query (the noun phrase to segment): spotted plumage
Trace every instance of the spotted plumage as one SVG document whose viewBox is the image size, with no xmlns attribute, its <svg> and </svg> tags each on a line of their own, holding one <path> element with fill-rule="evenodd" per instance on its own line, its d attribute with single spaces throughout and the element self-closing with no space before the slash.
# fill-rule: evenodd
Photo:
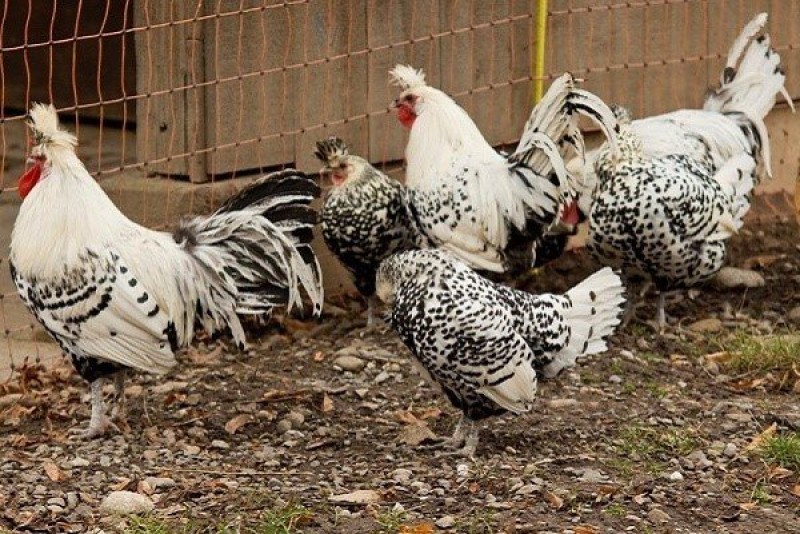
<svg viewBox="0 0 800 534">
<path fill-rule="evenodd" d="M 680 154 L 652 157 L 647 155 L 638 136 L 632 130 L 627 112 L 620 108 L 620 130 L 617 155 L 613 158 L 607 151 L 601 154 L 595 168 L 599 181 L 590 214 L 588 250 L 601 263 L 622 269 L 627 274 L 641 274 L 652 280 L 660 291 L 689 287 L 709 278 L 721 268 L 726 256 L 726 240 L 737 232 L 749 207 L 749 196 L 754 182 L 755 160 L 751 155 L 741 155 L 731 158 L 716 173 L 712 156 L 708 151 L 701 158 Z M 663 328 L 663 298 L 659 307 L 659 322 Z"/>
<path fill-rule="evenodd" d="M 618 323 L 624 297 L 620 278 L 609 269 L 599 271 L 564 295 L 533 295 L 496 284 L 481 276 L 443 250 L 419 250 L 394 255 L 381 264 L 377 277 L 377 294 L 389 307 L 387 317 L 425 374 L 441 388 L 453 405 L 460 409 L 467 420 L 464 424 L 509 411 L 517 413 L 530 411 L 537 389 L 537 375 L 551 377 L 583 356 L 605 351 L 607 338 Z M 478 437 L 474 432 L 469 436 L 462 436 L 471 454 Z"/>
<path fill-rule="evenodd" d="M 404 186 L 372 166 L 363 158 L 350 154 L 343 140 L 333 137 L 317 143 L 316 155 L 326 165 L 321 172 L 331 175 L 334 185 L 326 195 L 321 213 L 321 227 L 325 243 L 352 275 L 354 283 L 359 292 L 369 299 L 371 325 L 373 303 L 371 298 L 375 291 L 375 274 L 381 261 L 392 254 L 415 247 L 411 224 L 407 212 Z"/>
</svg>

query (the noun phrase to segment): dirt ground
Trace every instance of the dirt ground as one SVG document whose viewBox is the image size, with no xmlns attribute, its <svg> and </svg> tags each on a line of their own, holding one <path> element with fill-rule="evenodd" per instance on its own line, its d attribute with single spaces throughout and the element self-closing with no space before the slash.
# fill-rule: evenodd
<svg viewBox="0 0 800 534">
<path fill-rule="evenodd" d="M 87 386 L 67 367 L 45 371 L 31 368 L 20 382 L 0 391 L 0 530 L 50 532 L 294 532 L 467 532 L 551 532 L 583 534 L 605 532 L 747 533 L 800 532 L 800 475 L 765 459 L 758 445 L 767 435 L 786 435 L 800 428 L 799 375 L 737 371 L 726 367 L 725 348 L 740 336 L 798 335 L 798 326 L 790 326 L 789 311 L 800 306 L 800 231 L 794 224 L 753 225 L 733 240 L 731 264 L 760 270 L 767 286 L 748 290 L 705 288 L 669 303 L 668 312 L 682 320 L 661 337 L 643 322 L 635 322 L 612 340 L 612 349 L 540 386 L 540 400 L 531 414 L 485 421 L 475 460 L 450 457 L 425 448 L 431 435 L 451 433 L 458 414 L 411 370 L 404 346 L 385 328 L 365 332 L 360 301 L 341 301 L 329 307 L 324 321 L 285 320 L 255 331 L 254 347 L 247 353 L 232 351 L 223 340 L 206 340 L 185 355 L 182 367 L 166 378 L 137 375 L 128 380 L 128 428 L 102 441 L 70 441 L 66 430 L 88 420 Z M 581 251 L 567 255 L 529 280 L 530 289 L 564 290 L 595 268 Z M 124 489 L 146 495 L 156 508 L 143 518 L 123 518 L 101 514 L 100 503 L 110 492 Z M 357 357 L 365 367 L 346 372 L 333 362 L 343 356 Z M 652 294 L 638 313 L 643 320 L 655 315 Z M 360 504 L 337 502 L 336 498 L 367 501 Z"/>
</svg>

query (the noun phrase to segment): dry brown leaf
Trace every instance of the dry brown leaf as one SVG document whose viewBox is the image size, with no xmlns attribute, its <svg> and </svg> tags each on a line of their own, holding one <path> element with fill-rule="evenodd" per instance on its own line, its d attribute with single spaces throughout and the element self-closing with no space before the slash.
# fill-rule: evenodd
<svg viewBox="0 0 800 534">
<path fill-rule="evenodd" d="M 322 362 L 325 358 L 325 354 L 321 351 L 316 351 L 313 356 L 313 360 L 316 362 Z"/>
<path fill-rule="evenodd" d="M 420 423 L 416 424 L 411 424 L 404 427 L 399 436 L 399 440 L 409 446 L 417 446 L 425 442 L 433 441 L 437 439 L 436 435 L 425 423 Z"/>
<path fill-rule="evenodd" d="M 440 409 L 436 407 L 432 407 L 427 409 L 420 413 L 417 417 L 422 420 L 432 419 L 436 419 L 441 416 L 442 413 Z"/>
<path fill-rule="evenodd" d="M 146 480 L 140 480 L 137 486 L 137 492 L 141 494 L 150 495 L 154 494 L 154 489 Z"/>
<path fill-rule="evenodd" d="M 600 530 L 596 527 L 591 525 L 578 525 L 574 530 L 574 534 L 598 534 Z"/>
<path fill-rule="evenodd" d="M 787 254 L 765 254 L 763 255 L 759 255 L 748 258 L 743 264 L 743 269 L 752 270 L 756 266 L 763 268 L 768 266 L 777 261 L 786 258 Z"/>
<path fill-rule="evenodd" d="M 416 424 L 420 424 L 419 420 L 412 412 L 408 411 L 397 411 L 395 415 L 397 419 L 401 422 L 409 425 Z"/>
<path fill-rule="evenodd" d="M 798 484 L 794 486 L 793 487 L 789 492 L 798 497 L 800 497 L 800 484 Z"/>
<path fill-rule="evenodd" d="M 558 510 L 562 508 L 564 504 L 564 500 L 557 495 L 551 492 L 545 492 L 545 498 L 550 505 L 552 507 Z"/>
<path fill-rule="evenodd" d="M 777 430 L 777 423 L 773 423 L 772 425 L 755 437 L 753 439 L 745 448 L 745 451 L 752 451 L 758 448 L 764 444 L 768 440 L 774 436 Z"/>
<path fill-rule="evenodd" d="M 328 394 L 323 394 L 322 404 L 322 408 L 321 408 L 323 413 L 328 413 L 334 411 L 334 404 L 332 400 Z"/>
<path fill-rule="evenodd" d="M 768 479 L 773 480 L 771 479 L 780 480 L 786 478 L 792 475 L 793 473 L 792 471 L 782 467 L 778 466 L 774 466 L 769 469 Z"/>
<path fill-rule="evenodd" d="M 436 527 L 431 523 L 425 522 L 415 525 L 404 525 L 400 527 L 399 532 L 401 534 L 432 534 L 436 532 Z"/>
<path fill-rule="evenodd" d="M 54 482 L 60 482 L 68 478 L 66 474 L 54 463 L 49 461 L 45 461 L 43 465 L 44 470 L 49 479 Z"/>
<path fill-rule="evenodd" d="M 189 360 L 196 365 L 206 365 L 213 362 L 218 361 L 223 349 L 222 345 L 217 345 L 214 349 L 208 352 L 202 353 L 195 348 L 190 348 L 188 355 Z"/>
<path fill-rule="evenodd" d="M 746 503 L 741 503 L 739 504 L 739 508 L 745 511 L 750 511 L 758 507 L 758 503 L 754 502 L 748 502 Z"/>
<path fill-rule="evenodd" d="M 717 352 L 705 355 L 704 357 L 707 361 L 711 361 L 718 364 L 728 361 L 731 357 L 730 353 L 726 351 Z"/>
<path fill-rule="evenodd" d="M 236 433 L 241 427 L 250 422 L 251 418 L 249 414 L 241 414 L 234 417 L 227 422 L 224 427 L 227 432 L 232 435 Z"/>
<path fill-rule="evenodd" d="M 130 485 L 131 481 L 131 479 L 127 478 L 122 478 L 118 483 L 111 486 L 112 491 L 120 491 L 124 490 Z"/>
</svg>

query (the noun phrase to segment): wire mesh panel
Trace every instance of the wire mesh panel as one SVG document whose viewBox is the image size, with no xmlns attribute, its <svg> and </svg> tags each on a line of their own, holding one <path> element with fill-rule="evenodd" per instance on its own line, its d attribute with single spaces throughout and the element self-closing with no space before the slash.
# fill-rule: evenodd
<svg viewBox="0 0 800 534">
<path fill-rule="evenodd" d="M 208 211 L 236 185 L 265 170 L 293 164 L 308 172 L 319 168 L 311 153 L 317 139 L 338 134 L 357 152 L 400 178 L 405 135 L 388 108 L 397 91 L 388 84 L 388 69 L 401 62 L 425 69 L 429 82 L 447 91 L 467 110 L 492 144 L 514 144 L 531 109 L 534 82 L 537 0 L 83 0 L 21 0 L 4 3 L 0 17 L 0 113 L 2 241 L 7 248 L 18 205 L 14 179 L 23 171 L 27 139 L 23 116 L 33 100 L 52 101 L 80 140 L 79 155 L 129 216 L 151 227 L 167 227 L 183 214 Z M 551 0 L 547 6 L 545 83 L 567 70 L 586 80 L 585 86 L 608 101 L 626 104 L 636 117 L 701 105 L 706 89 L 717 83 L 729 45 L 747 21 L 760 10 L 770 13 L 768 29 L 787 73 L 787 88 L 794 99 L 800 96 L 800 3 L 792 0 Z M 17 299 L 8 275 L 0 276 L 0 378 L 13 365 L 58 354 Z M 774 190 L 790 188 L 798 173 L 798 121 L 779 108 L 769 116 L 776 179 L 764 185 Z M 330 290 L 346 285 L 346 279 L 327 251 L 320 247 Z"/>
</svg>

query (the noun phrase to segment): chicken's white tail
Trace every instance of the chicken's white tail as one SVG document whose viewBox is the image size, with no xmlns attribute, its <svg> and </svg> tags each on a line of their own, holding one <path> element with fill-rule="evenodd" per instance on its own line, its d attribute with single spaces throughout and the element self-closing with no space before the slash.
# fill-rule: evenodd
<svg viewBox="0 0 800 534">
<path fill-rule="evenodd" d="M 742 112 L 753 120 L 762 120 L 773 107 L 778 93 L 783 94 L 789 105 L 793 107 L 791 99 L 784 86 L 785 76 L 780 65 L 780 56 L 771 46 L 769 34 L 759 34 L 767 22 L 767 13 L 761 13 L 755 17 L 746 25 L 729 50 L 726 65 L 721 75 L 720 87 L 707 96 L 704 106 L 706 110 L 722 112 Z"/>
<path fill-rule="evenodd" d="M 721 239 L 726 239 L 737 233 L 742 226 L 744 217 L 749 210 L 751 193 L 754 186 L 754 179 L 756 163 L 752 157 L 746 154 L 741 154 L 728 160 L 719 170 L 714 177 L 721 185 L 726 194 L 730 195 L 732 200 L 728 211 L 724 213 L 717 222 L 717 229 L 715 233 L 707 237 L 708 240 Z"/>
<path fill-rule="evenodd" d="M 625 298 L 622 280 L 613 270 L 607 267 L 595 273 L 567 292 L 565 296 L 567 302 L 561 311 L 570 327 L 571 333 L 566 347 L 556 354 L 553 361 L 543 368 L 543 374 L 547 377 L 553 377 L 564 368 L 573 366 L 579 357 L 602 352 L 607 349 L 606 338 L 612 334 L 619 323 Z"/>
<path fill-rule="evenodd" d="M 309 205 L 319 194 L 319 187 L 303 173 L 292 169 L 265 176 L 230 199 L 211 216 L 194 218 L 183 222 L 175 234 L 175 240 L 182 244 L 203 268 L 219 274 L 216 279 L 232 281 L 235 288 L 221 287 L 216 289 L 221 292 L 235 291 L 236 314 L 256 314 L 268 312 L 275 307 L 286 305 L 290 310 L 295 306 L 302 306 L 302 291 L 307 294 L 313 306 L 314 315 L 321 313 L 323 294 L 321 271 L 316 257 L 310 245 L 318 215 Z"/>
<path fill-rule="evenodd" d="M 616 151 L 616 134 L 618 130 L 618 124 L 611 109 L 596 95 L 576 88 L 576 82 L 572 74 L 566 73 L 554 81 L 542 99 L 534 108 L 524 128 L 520 142 L 510 159 L 524 163 L 544 177 L 565 167 L 564 161 L 570 146 L 577 156 L 582 159 L 585 151 L 584 141 L 579 128 L 580 115 L 588 116 L 599 126 L 607 138 L 612 151 Z M 559 149 L 556 154 L 537 149 L 537 139 L 543 135 L 552 140 Z M 570 189 L 575 189 L 574 183 Z"/>
</svg>

